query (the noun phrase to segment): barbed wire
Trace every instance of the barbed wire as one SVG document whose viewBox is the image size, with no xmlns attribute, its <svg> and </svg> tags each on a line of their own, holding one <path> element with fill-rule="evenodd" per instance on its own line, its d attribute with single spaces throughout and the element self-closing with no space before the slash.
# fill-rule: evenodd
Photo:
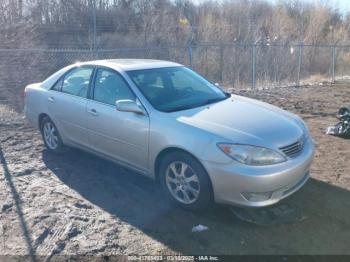
<svg viewBox="0 0 350 262">
<path fill-rule="evenodd" d="M 287 48 L 298 47 L 321 48 L 340 48 L 345 49 L 350 48 L 350 43 L 349 45 L 345 44 L 289 44 L 267 43 L 249 43 L 251 44 L 243 43 L 224 43 L 226 42 L 218 43 L 210 43 L 212 42 L 204 43 L 194 43 L 190 44 L 192 48 L 213 47 L 222 47 L 226 48 L 231 47 L 237 47 L 241 48 L 254 46 L 257 47 L 272 47 L 270 48 L 279 47 Z M 73 53 L 77 52 L 84 53 L 91 53 L 93 49 L 59 48 L 0 48 L 0 52 L 31 52 L 54 53 Z M 129 51 L 140 51 L 153 50 L 176 49 L 184 49 L 189 47 L 189 45 L 163 45 L 157 46 L 151 45 L 153 46 L 131 47 L 103 48 L 98 48 L 94 51 L 99 52 L 106 52 Z"/>
</svg>

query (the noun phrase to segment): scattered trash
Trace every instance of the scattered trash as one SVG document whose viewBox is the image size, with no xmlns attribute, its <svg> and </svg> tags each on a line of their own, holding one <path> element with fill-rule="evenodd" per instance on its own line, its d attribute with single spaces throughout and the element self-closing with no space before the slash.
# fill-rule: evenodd
<svg viewBox="0 0 350 262">
<path fill-rule="evenodd" d="M 196 226 L 195 225 L 192 229 L 192 232 L 200 232 L 208 230 L 208 227 L 200 224 Z"/>
<path fill-rule="evenodd" d="M 257 208 L 231 208 L 232 213 L 238 218 L 243 221 L 261 226 L 271 226 L 276 225 L 293 223 L 300 222 L 308 218 L 305 216 L 298 210 L 285 204 L 280 205 L 276 205 L 271 207 Z"/>
<path fill-rule="evenodd" d="M 326 131 L 326 134 L 332 135 L 345 138 L 350 138 L 350 108 L 344 107 L 343 107 L 339 109 L 337 117 L 340 121 L 340 122 L 333 126 L 328 127 Z"/>
</svg>

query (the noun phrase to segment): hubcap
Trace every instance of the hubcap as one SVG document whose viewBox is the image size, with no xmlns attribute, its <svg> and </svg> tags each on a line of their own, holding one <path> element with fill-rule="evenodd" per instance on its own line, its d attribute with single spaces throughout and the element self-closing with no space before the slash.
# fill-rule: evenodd
<svg viewBox="0 0 350 262">
<path fill-rule="evenodd" d="M 44 138 L 46 143 L 49 148 L 53 150 L 57 148 L 58 146 L 58 138 L 57 134 L 56 129 L 52 123 L 50 122 L 46 122 L 44 125 L 43 130 Z"/>
<path fill-rule="evenodd" d="M 200 185 L 199 180 L 197 175 L 194 171 L 189 165 L 181 161 L 177 161 L 172 163 L 167 167 L 166 172 L 166 183 L 169 191 L 176 200 L 182 203 L 186 204 L 190 204 L 194 202 L 198 199 L 200 191 Z"/>
</svg>

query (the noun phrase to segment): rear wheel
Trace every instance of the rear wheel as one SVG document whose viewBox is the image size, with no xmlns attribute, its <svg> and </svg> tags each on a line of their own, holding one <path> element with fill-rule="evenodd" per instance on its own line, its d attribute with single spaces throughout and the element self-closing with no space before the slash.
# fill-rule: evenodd
<svg viewBox="0 0 350 262">
<path fill-rule="evenodd" d="M 66 151 L 67 149 L 63 144 L 63 143 L 59 134 L 57 128 L 50 118 L 48 117 L 44 117 L 41 122 L 41 123 L 40 127 L 42 136 L 45 144 L 48 150 L 54 153 L 61 153 Z"/>
<path fill-rule="evenodd" d="M 210 180 L 206 172 L 200 163 L 194 158 L 188 154 L 181 152 L 174 152 L 165 156 L 161 162 L 159 170 L 162 187 L 172 202 L 186 209 L 202 209 L 208 206 L 212 201 L 212 192 Z"/>
</svg>

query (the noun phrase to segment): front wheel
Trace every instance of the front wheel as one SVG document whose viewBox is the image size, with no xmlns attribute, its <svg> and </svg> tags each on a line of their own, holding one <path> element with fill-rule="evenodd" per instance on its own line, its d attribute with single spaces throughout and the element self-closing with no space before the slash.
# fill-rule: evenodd
<svg viewBox="0 0 350 262">
<path fill-rule="evenodd" d="M 159 171 L 160 178 L 163 190 L 164 190 L 172 202 L 182 207 L 182 208 L 196 210 L 206 208 L 212 201 L 212 190 L 209 178 L 206 172 L 200 163 L 190 155 L 180 152 L 172 153 L 165 156 L 161 163 Z"/>
</svg>

